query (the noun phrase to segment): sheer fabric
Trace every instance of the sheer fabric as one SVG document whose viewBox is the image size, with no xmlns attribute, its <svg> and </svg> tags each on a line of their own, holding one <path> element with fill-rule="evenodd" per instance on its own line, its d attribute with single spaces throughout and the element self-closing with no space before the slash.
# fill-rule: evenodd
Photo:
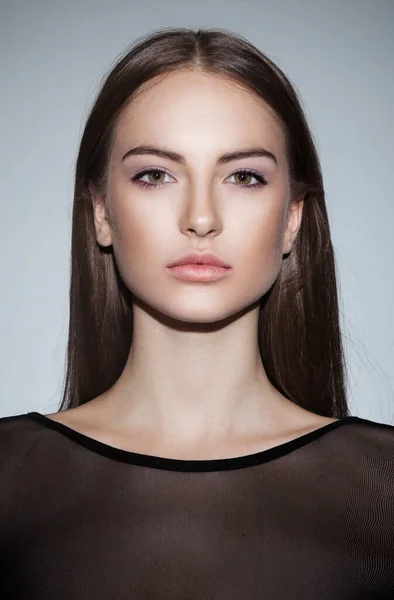
<svg viewBox="0 0 394 600">
<path fill-rule="evenodd" d="M 119 450 L 77 432 L 36 412 L 0 418 L 0 578 L 1 598 L 35 600 L 394 600 L 394 427 L 355 416 L 346 417 L 289 442 L 252 455 L 218 460 L 177 460 Z"/>
</svg>

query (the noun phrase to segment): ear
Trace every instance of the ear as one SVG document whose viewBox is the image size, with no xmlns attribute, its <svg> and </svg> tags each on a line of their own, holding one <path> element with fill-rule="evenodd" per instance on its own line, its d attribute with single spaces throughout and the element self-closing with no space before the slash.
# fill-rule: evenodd
<svg viewBox="0 0 394 600">
<path fill-rule="evenodd" d="M 110 225 L 108 220 L 107 209 L 105 203 L 105 195 L 98 192 L 90 182 L 89 184 L 89 188 L 91 195 L 93 209 L 95 230 L 97 242 L 102 246 L 110 246 L 112 243 L 112 239 Z"/>
<path fill-rule="evenodd" d="M 301 225 L 302 219 L 302 215 L 304 203 L 304 198 L 305 194 L 302 194 L 290 203 L 288 210 L 288 221 L 285 232 L 284 236 L 283 249 L 283 254 L 287 254 L 291 252 L 292 248 Z"/>
</svg>

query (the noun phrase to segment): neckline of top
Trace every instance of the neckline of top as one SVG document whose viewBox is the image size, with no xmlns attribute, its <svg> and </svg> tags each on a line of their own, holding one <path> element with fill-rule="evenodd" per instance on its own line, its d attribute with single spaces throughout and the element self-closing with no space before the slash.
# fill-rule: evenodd
<svg viewBox="0 0 394 600">
<path fill-rule="evenodd" d="M 48 428 L 57 431 L 93 452 L 118 461 L 136 465 L 172 471 L 193 472 L 201 472 L 231 470 L 254 466 L 264 463 L 288 454 L 300 447 L 304 446 L 332 430 L 346 424 L 366 421 L 365 419 L 355 416 L 346 416 L 293 439 L 273 447 L 251 454 L 234 457 L 214 459 L 178 459 L 144 454 L 117 448 L 83 434 L 62 423 L 53 420 L 39 412 L 33 411 L 26 415 Z"/>
</svg>

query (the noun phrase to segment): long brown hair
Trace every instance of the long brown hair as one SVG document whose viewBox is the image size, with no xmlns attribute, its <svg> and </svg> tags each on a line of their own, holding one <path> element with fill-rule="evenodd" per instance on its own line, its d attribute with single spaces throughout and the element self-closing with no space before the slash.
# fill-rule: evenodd
<svg viewBox="0 0 394 600">
<path fill-rule="evenodd" d="M 59 410 L 75 407 L 89 401 L 112 387 L 124 369 L 132 341 L 133 324 L 131 295 L 119 275 L 111 248 L 99 246 L 96 240 L 89 183 L 105 191 L 107 180 L 107 169 L 115 128 L 122 109 L 144 84 L 176 70 L 197 69 L 225 78 L 256 94 L 271 108 L 283 127 L 293 193 L 304 193 L 303 218 L 292 251 L 283 258 L 280 272 L 274 284 L 261 300 L 258 335 L 261 358 L 269 380 L 287 398 L 306 409 L 320 415 L 341 418 L 349 414 L 346 397 L 345 378 L 346 371 L 339 320 L 338 297 L 334 255 L 330 234 L 320 163 L 312 136 L 297 93 L 287 77 L 267 56 L 245 39 L 223 29 L 163 28 L 140 38 L 121 55 L 103 82 L 89 115 L 83 132 L 76 164 L 74 204 L 73 208 L 69 331 L 63 396 Z"/>
</svg>

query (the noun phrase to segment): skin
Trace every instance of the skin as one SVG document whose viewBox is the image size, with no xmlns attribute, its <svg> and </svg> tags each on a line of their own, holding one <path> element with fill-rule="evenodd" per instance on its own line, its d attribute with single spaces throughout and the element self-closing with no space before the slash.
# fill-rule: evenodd
<svg viewBox="0 0 394 600">
<path fill-rule="evenodd" d="M 221 458 L 254 452 L 286 441 L 335 420 L 306 411 L 284 397 L 268 381 L 258 350 L 257 333 L 260 300 L 272 286 L 280 271 L 284 254 L 291 251 L 302 221 L 303 197 L 291 198 L 285 143 L 280 123 L 259 98 L 239 86 L 220 77 L 194 70 L 172 73 L 142 88 L 123 110 L 117 127 L 109 163 L 108 187 L 103 194 L 91 184 L 92 203 L 97 241 L 103 246 L 112 246 L 121 276 L 133 295 L 134 326 L 133 341 L 126 367 L 115 385 L 108 391 L 85 405 L 49 416 L 106 443 L 139 452 L 177 458 Z M 232 273 L 224 279 L 209 283 L 181 281 L 166 271 L 168 263 L 193 250 L 213 252 L 232 266 Z M 140 144 L 164 146 L 185 156 L 185 165 L 153 155 L 130 156 L 122 161 L 125 152 Z M 222 153 L 261 145 L 275 155 L 277 163 L 267 157 L 242 158 L 217 166 L 217 159 Z M 158 179 L 162 187 L 142 188 L 131 178 L 144 167 L 165 169 L 166 173 Z M 239 177 L 238 169 L 254 169 L 264 177 L 268 184 L 257 188 L 254 176 Z M 142 180 L 155 185 L 153 173 L 143 175 Z"/>
</svg>

